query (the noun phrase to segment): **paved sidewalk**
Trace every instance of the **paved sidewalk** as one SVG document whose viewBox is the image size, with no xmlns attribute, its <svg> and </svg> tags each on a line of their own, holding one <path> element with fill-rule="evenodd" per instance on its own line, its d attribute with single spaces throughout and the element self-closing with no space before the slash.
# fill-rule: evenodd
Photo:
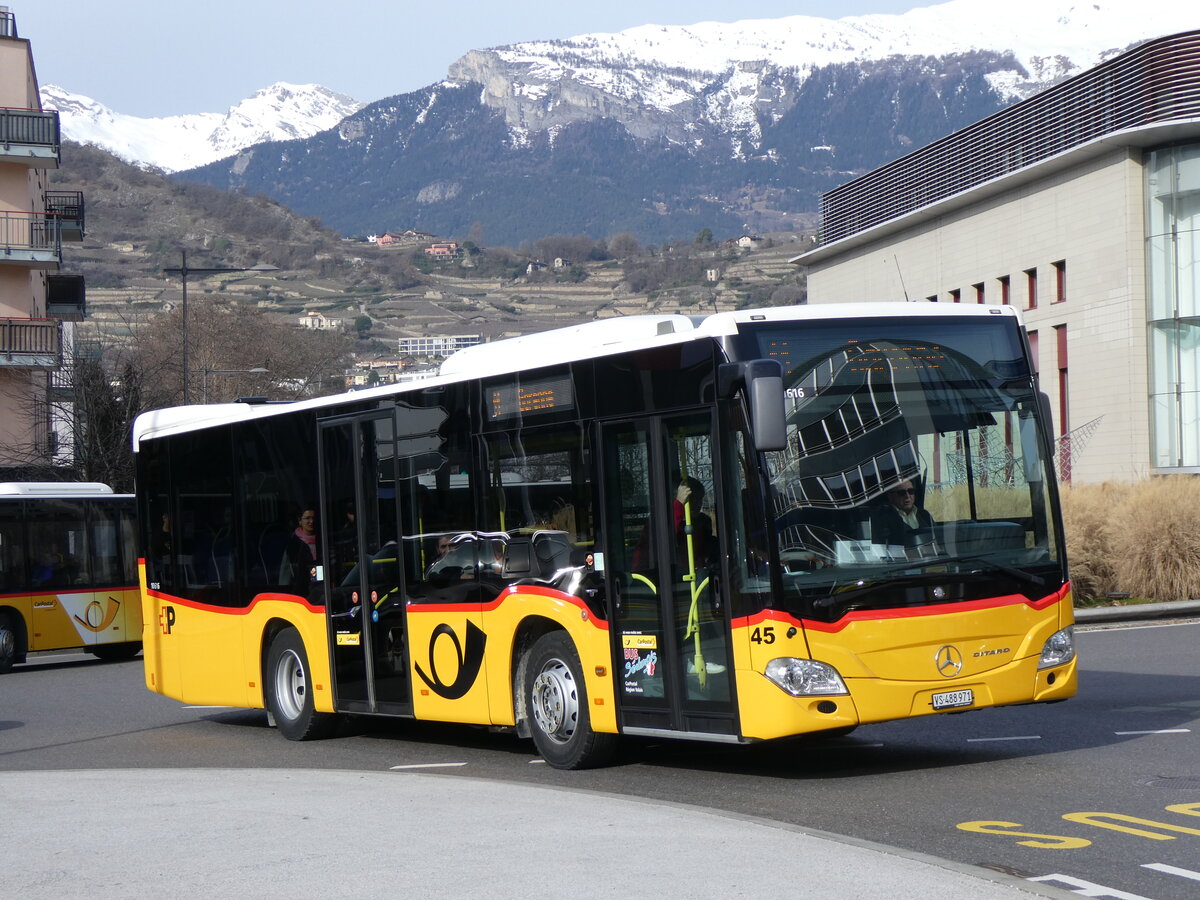
<svg viewBox="0 0 1200 900">
<path fill-rule="evenodd" d="M 0 819 L 0 857 L 6 896 L 23 898 L 236 897 L 608 898 L 648 897 L 729 898 L 793 897 L 916 900 L 948 896 L 980 900 L 1074 896 L 1060 890 L 999 873 L 800 828 L 673 804 L 653 803 L 588 792 L 422 774 L 297 770 L 166 770 L 0 772 L 4 814 Z"/>
<path fill-rule="evenodd" d="M 1087 608 L 1076 608 L 1075 613 L 1076 621 L 1081 624 L 1090 624 L 1098 622 L 1154 620 L 1164 618 L 1200 616 L 1200 600 L 1185 600 L 1180 601 Z"/>
</svg>

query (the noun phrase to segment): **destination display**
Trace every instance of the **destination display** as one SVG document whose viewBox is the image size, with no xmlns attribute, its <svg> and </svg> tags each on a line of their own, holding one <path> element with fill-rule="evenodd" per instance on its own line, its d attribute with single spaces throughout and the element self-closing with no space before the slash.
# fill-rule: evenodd
<svg viewBox="0 0 1200 900">
<path fill-rule="evenodd" d="M 487 404 L 489 420 L 494 421 L 565 409 L 574 408 L 573 386 L 569 374 L 555 377 L 489 387 Z"/>
</svg>

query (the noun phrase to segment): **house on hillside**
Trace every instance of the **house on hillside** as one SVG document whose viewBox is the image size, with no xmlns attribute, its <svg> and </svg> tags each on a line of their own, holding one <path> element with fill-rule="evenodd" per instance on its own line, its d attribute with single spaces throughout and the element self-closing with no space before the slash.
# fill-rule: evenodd
<svg viewBox="0 0 1200 900">
<path fill-rule="evenodd" d="M 757 249 L 762 242 L 762 238 L 756 235 L 743 234 L 736 239 L 736 243 L 739 248 L 746 249 Z"/>
<path fill-rule="evenodd" d="M 329 317 L 318 311 L 309 311 L 299 319 L 300 326 L 307 329 L 321 331 L 333 331 L 343 329 L 345 325 L 345 319 Z"/>
<path fill-rule="evenodd" d="M 526 274 L 534 274 L 535 272 L 544 270 L 548 268 L 547 264 L 541 261 L 533 260 L 528 263 L 526 271 Z"/>
<path fill-rule="evenodd" d="M 450 241 L 448 242 L 435 242 L 431 246 L 424 249 L 424 253 L 429 257 L 436 259 L 443 260 L 452 259 L 458 256 L 462 252 L 457 242 Z"/>
</svg>

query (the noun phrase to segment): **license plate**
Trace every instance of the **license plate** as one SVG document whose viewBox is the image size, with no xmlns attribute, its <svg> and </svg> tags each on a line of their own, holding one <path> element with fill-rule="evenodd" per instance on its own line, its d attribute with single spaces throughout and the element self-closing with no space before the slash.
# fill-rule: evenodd
<svg viewBox="0 0 1200 900">
<path fill-rule="evenodd" d="M 933 709 L 938 710 L 966 707 L 973 705 L 974 700 L 973 689 L 935 693 L 931 696 Z"/>
</svg>

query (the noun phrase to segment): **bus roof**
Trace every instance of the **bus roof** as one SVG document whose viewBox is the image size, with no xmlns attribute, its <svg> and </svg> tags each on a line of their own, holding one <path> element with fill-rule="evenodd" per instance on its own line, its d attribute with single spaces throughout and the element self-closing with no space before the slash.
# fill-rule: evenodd
<svg viewBox="0 0 1200 900">
<path fill-rule="evenodd" d="M 114 492 L 107 484 L 92 482 L 79 483 L 63 482 L 10 482 L 0 484 L 0 496 L 42 497 L 47 498 L 65 498 L 103 496 L 113 496 Z"/>
<path fill-rule="evenodd" d="M 424 390 L 469 379 L 491 376 L 697 340 L 733 335 L 743 323 L 886 317 L 938 317 L 1011 316 L 1020 321 L 1019 312 L 1012 306 L 958 305 L 931 303 L 864 302 L 860 303 L 770 307 L 696 315 L 669 314 L 614 317 L 463 348 L 444 360 L 435 378 L 402 384 L 392 384 L 291 403 L 262 404 L 230 403 L 174 407 L 141 413 L 135 421 L 132 434 L 135 453 L 144 439 L 182 433 L 211 425 L 226 424 L 307 409 L 317 409 L 350 401 L 362 401 Z"/>
</svg>

